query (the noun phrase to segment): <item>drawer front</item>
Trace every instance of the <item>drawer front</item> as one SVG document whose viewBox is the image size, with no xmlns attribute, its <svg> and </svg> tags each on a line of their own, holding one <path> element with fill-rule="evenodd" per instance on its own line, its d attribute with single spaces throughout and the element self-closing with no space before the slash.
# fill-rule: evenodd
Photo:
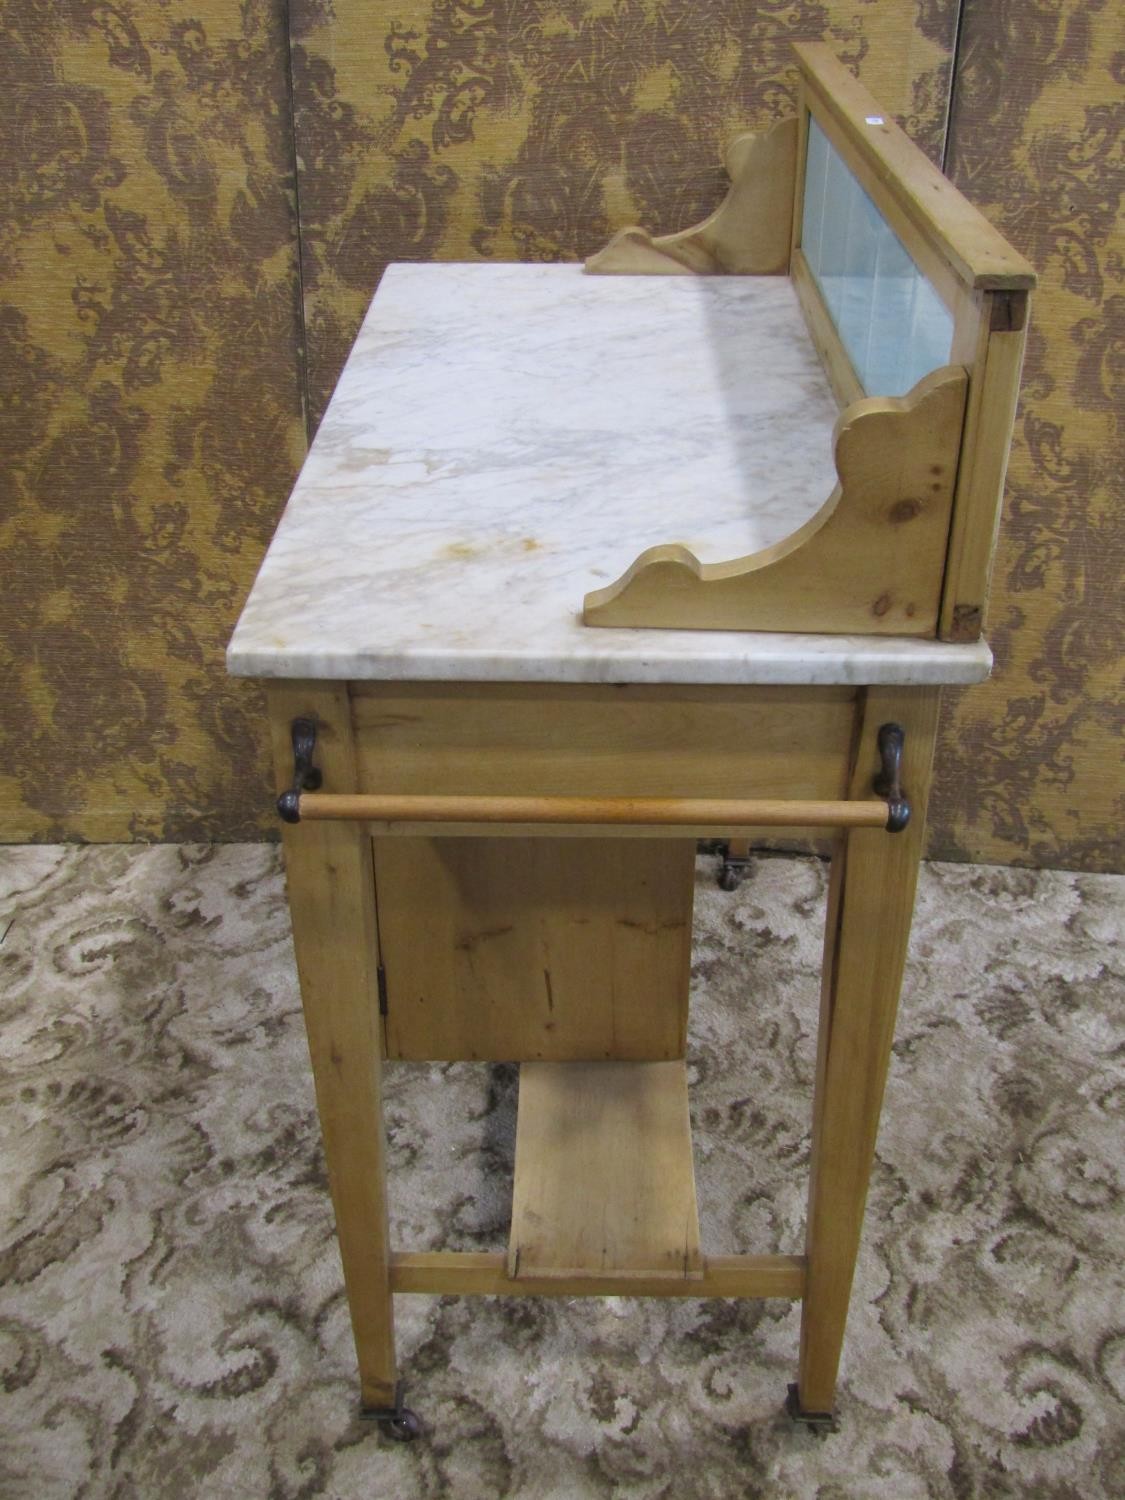
<svg viewBox="0 0 1125 1500">
<path fill-rule="evenodd" d="M 845 688 L 681 688 L 642 686 L 549 686 L 489 684 L 353 684 L 351 688 L 360 791 L 500 795 L 838 798 L 846 794 L 856 692 Z"/>
</svg>

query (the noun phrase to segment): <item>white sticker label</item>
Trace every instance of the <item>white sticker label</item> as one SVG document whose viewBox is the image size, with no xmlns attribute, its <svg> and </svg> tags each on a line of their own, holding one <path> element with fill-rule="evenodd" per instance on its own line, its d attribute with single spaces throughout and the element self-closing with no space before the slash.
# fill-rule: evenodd
<svg viewBox="0 0 1125 1500">
<path fill-rule="evenodd" d="M 884 117 L 877 115 L 865 117 L 865 122 L 869 125 L 880 125 L 884 124 Z"/>
</svg>

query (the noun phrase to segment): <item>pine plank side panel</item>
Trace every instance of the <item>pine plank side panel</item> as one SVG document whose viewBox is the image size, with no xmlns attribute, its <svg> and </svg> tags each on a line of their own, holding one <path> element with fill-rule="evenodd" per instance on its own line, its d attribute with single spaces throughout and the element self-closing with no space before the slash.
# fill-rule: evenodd
<svg viewBox="0 0 1125 1500">
<path fill-rule="evenodd" d="M 380 931 L 387 992 L 386 1055 L 409 1060 L 668 1059 L 683 1057 L 687 1022 L 694 871 L 693 840 L 407 838 L 374 839 Z"/>
<path fill-rule="evenodd" d="M 701 1279 L 703 1272 L 698 1226 L 685 1067 L 682 1062 L 646 1063 L 525 1064 L 521 1071 L 508 1273 L 511 1278 L 626 1277 L 642 1273 L 650 1279 Z"/>
</svg>

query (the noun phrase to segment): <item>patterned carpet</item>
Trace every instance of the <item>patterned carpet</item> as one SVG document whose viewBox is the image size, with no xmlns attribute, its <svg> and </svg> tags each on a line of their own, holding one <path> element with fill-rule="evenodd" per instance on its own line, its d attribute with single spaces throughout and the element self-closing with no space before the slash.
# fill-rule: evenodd
<svg viewBox="0 0 1125 1500">
<path fill-rule="evenodd" d="M 277 849 L 251 846 L 37 848 L 0 850 L 0 1340 L 0 1492 L 6 1500 L 185 1496 L 596 1500 L 750 1500 L 754 1497 L 1029 1497 L 1090 1500 L 1125 1494 L 1125 1322 L 1121 1292 L 1122 916 L 1125 878 L 942 865 L 926 867 L 840 1388 L 841 1432 L 816 1438 L 779 1415 L 796 1360 L 797 1310 L 783 1303 L 398 1299 L 403 1369 L 428 1436 L 414 1446 L 393 1445 L 357 1419 L 353 1359 L 317 1135 Z M 824 866 L 813 859 L 762 859 L 735 896 L 716 889 L 713 862 L 700 861 L 691 1055 L 697 1167 L 705 1244 L 711 1250 L 800 1250 Z M 416 1248 L 504 1246 L 517 1071 L 512 1067 L 399 1065 L 388 1072 L 395 1239 Z"/>
</svg>

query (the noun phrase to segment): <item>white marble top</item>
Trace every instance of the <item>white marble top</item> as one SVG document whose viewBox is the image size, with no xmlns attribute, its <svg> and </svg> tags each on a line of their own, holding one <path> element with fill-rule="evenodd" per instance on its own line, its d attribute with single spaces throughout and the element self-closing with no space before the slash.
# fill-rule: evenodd
<svg viewBox="0 0 1125 1500">
<path fill-rule="evenodd" d="M 571 265 L 394 265 L 385 273 L 230 643 L 227 666 L 236 675 L 301 678 L 710 683 L 862 683 L 971 682 L 988 674 L 989 649 L 910 639 L 587 627 L 580 618 L 584 594 L 617 578 L 647 545 L 682 541 L 705 563 L 736 557 L 785 537 L 819 508 L 835 485 L 830 439 L 837 409 L 786 278 L 594 277 Z"/>
</svg>

